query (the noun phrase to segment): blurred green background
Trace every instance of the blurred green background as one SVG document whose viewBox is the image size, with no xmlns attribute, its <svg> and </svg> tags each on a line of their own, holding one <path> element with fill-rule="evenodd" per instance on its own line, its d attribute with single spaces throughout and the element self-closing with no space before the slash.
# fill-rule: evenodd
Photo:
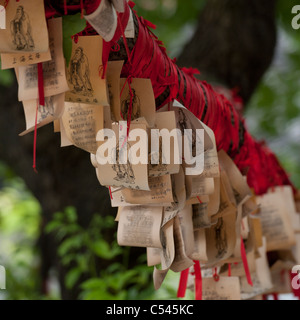
<svg viewBox="0 0 300 320">
<path fill-rule="evenodd" d="M 293 30 L 291 26 L 292 15 L 291 9 L 298 1 L 279 0 L 277 13 L 278 25 L 278 43 L 273 64 L 266 74 L 247 108 L 245 116 L 248 129 L 258 139 L 265 140 L 278 157 L 295 185 L 300 189 L 300 57 L 300 30 Z M 107 270 L 103 270 L 101 278 L 92 277 L 83 283 L 81 299 L 172 299 L 176 297 L 179 276 L 170 272 L 162 288 L 156 292 L 148 285 L 153 269 L 146 266 L 145 257 L 141 257 L 136 270 L 126 271 L 126 248 L 119 248 L 116 243 L 108 244 L 101 238 L 101 229 L 111 229 L 112 219 L 92 221 L 90 230 L 81 230 L 77 223 L 76 212 L 73 208 L 66 208 L 66 212 L 56 214 L 54 220 L 49 227 L 49 231 L 56 231 L 59 237 L 67 233 L 70 239 L 67 243 L 62 242 L 59 253 L 67 264 L 73 261 L 74 267 L 65 279 L 70 289 L 83 273 L 93 274 L 91 261 L 97 257 L 109 260 L 122 255 L 124 264 L 112 264 Z M 39 253 L 37 249 L 41 219 L 40 205 L 27 189 L 22 180 L 13 173 L 7 165 L 0 162 L 0 264 L 7 268 L 7 290 L 0 290 L 0 299 L 60 299 L 59 289 L 55 271 L 50 282 L 50 293 L 44 297 L 39 290 L 41 286 L 39 276 Z M 165 44 L 169 55 L 173 57 L 179 56 L 184 45 L 192 37 L 199 12 L 205 2 L 204 0 L 183 1 L 179 0 L 136 0 L 136 6 L 138 13 L 157 25 L 156 33 Z M 14 76 L 11 71 L 0 71 L 0 81 L 2 85 L 10 86 Z M 192 293 L 188 292 L 186 298 L 193 298 Z"/>
</svg>

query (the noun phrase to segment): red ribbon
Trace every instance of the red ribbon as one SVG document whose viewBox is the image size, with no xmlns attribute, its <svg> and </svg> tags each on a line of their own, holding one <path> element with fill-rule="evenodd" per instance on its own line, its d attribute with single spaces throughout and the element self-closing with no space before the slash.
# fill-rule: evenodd
<svg viewBox="0 0 300 320">
<path fill-rule="evenodd" d="M 39 99 L 37 99 L 36 111 L 35 122 L 34 134 L 33 151 L 33 169 L 35 173 L 37 173 L 36 164 L 36 153 L 37 137 L 37 123 L 38 115 L 39 103 Z"/>
<path fill-rule="evenodd" d="M 228 266 L 228 277 L 231 277 L 231 263 L 229 263 Z"/>
<path fill-rule="evenodd" d="M 217 268 L 214 268 L 213 275 L 214 280 L 217 282 L 221 279 L 220 278 L 217 272 Z"/>
<path fill-rule="evenodd" d="M 194 261 L 195 280 L 195 300 L 202 300 L 202 279 L 200 263 L 199 261 Z"/>
<path fill-rule="evenodd" d="M 189 268 L 186 269 L 182 271 L 180 276 L 180 280 L 177 293 L 177 298 L 184 298 L 185 296 L 187 285 L 188 278 L 189 272 Z"/>
<path fill-rule="evenodd" d="M 68 14 L 67 5 L 67 0 L 64 0 L 64 15 L 67 15 Z"/>
<path fill-rule="evenodd" d="M 113 200 L 112 191 L 111 192 L 111 187 L 109 185 L 109 191 L 111 200 Z"/>
<path fill-rule="evenodd" d="M 83 0 L 80 0 L 81 14 L 81 19 L 83 19 L 84 13 L 84 9 Z"/>
<path fill-rule="evenodd" d="M 42 63 L 38 63 L 37 65 L 38 73 L 38 88 L 39 100 L 39 104 L 43 106 L 45 105 L 44 87 L 43 70 L 43 65 Z"/>
<path fill-rule="evenodd" d="M 279 293 L 273 293 L 272 296 L 273 294 L 273 299 L 277 301 L 278 299 L 279 301 L 278 294 Z"/>
<path fill-rule="evenodd" d="M 203 203 L 198 195 L 197 198 L 200 204 L 202 204 Z"/>
<path fill-rule="evenodd" d="M 127 138 L 129 135 L 130 127 L 131 123 L 131 119 L 133 106 L 133 95 L 134 97 L 131 86 L 132 80 L 132 76 L 128 76 L 124 84 L 120 94 L 120 98 L 121 98 L 126 85 L 127 84 L 128 84 L 130 97 L 130 101 L 128 110 L 127 115 Z M 120 110 L 120 115 L 123 120 L 124 120 L 122 112 L 122 110 Z"/>
<path fill-rule="evenodd" d="M 252 281 L 250 272 L 247 259 L 246 253 L 242 236 L 241 237 L 241 255 L 243 263 L 246 276 L 248 284 L 251 286 L 253 286 L 253 282 Z"/>
<path fill-rule="evenodd" d="M 39 106 L 43 106 L 45 105 L 44 86 L 43 71 L 43 67 L 42 63 L 38 63 L 37 65 L 38 77 L 38 95 L 36 111 L 35 124 L 34 133 L 33 152 L 33 168 L 36 173 L 37 173 L 36 164 L 36 158 L 37 138 L 37 126 L 38 112 Z"/>
</svg>

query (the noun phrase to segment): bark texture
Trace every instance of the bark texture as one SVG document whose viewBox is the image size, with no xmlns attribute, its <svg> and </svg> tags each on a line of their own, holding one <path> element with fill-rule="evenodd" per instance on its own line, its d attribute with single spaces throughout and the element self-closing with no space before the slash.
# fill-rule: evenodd
<svg viewBox="0 0 300 320">
<path fill-rule="evenodd" d="M 198 68 L 202 74 L 201 79 L 215 81 L 224 85 L 230 88 L 237 88 L 239 94 L 247 104 L 263 75 L 272 62 L 276 44 L 276 22 L 275 18 L 276 4 L 276 0 L 267 0 L 263 1 L 257 0 L 246 1 L 236 0 L 209 0 L 199 16 L 196 32 L 191 40 L 185 47 L 178 61 L 179 66 Z"/>
</svg>

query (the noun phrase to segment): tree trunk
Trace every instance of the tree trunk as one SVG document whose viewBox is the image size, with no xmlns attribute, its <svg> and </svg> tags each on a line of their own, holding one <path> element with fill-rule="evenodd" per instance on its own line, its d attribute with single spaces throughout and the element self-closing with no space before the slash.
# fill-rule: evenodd
<svg viewBox="0 0 300 320">
<path fill-rule="evenodd" d="M 199 16 L 196 32 L 191 40 L 185 47 L 178 61 L 179 66 L 198 68 L 202 74 L 201 79 L 216 82 L 224 85 L 230 88 L 237 88 L 239 94 L 243 99 L 246 104 L 251 97 L 265 72 L 272 61 L 276 44 L 276 22 L 275 18 L 276 0 L 267 0 L 263 1 L 259 0 L 244 1 L 238 0 L 209 0 Z"/>
</svg>

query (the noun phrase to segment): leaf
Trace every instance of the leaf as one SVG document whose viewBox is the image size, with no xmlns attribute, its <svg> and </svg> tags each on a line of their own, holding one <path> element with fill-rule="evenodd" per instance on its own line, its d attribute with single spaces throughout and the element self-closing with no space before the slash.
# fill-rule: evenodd
<svg viewBox="0 0 300 320">
<path fill-rule="evenodd" d="M 110 247 L 108 243 L 104 240 L 102 239 L 100 239 L 96 241 L 91 245 L 92 249 L 97 256 L 104 259 L 109 260 L 113 259 L 113 258 L 122 253 L 122 252 L 121 248 L 114 246 L 115 247 Z"/>
<path fill-rule="evenodd" d="M 57 221 L 53 220 L 47 224 L 45 228 L 45 232 L 48 233 L 50 233 L 57 230 L 62 227 L 62 225 L 60 221 Z"/>
<path fill-rule="evenodd" d="M 13 74 L 11 70 L 0 70 L 0 83 L 2 86 L 9 87 L 13 84 L 13 80 L 14 78 Z"/>
<path fill-rule="evenodd" d="M 64 213 L 68 221 L 68 222 L 72 223 L 76 223 L 77 221 L 77 216 L 76 209 L 73 207 L 70 206 L 65 208 L 65 212 Z"/>
<path fill-rule="evenodd" d="M 68 289 L 72 289 L 78 280 L 81 274 L 81 270 L 78 268 L 72 268 L 67 274 L 65 278 L 65 284 Z"/>
<path fill-rule="evenodd" d="M 72 36 L 80 32 L 85 29 L 86 25 L 86 23 L 85 19 L 81 19 L 81 13 L 76 13 L 78 14 L 72 15 L 63 16 L 63 46 L 64 56 L 66 60 L 66 64 L 68 67 L 71 56 L 72 50 L 72 40 L 71 36 Z"/>
<path fill-rule="evenodd" d="M 92 278 L 88 280 L 83 282 L 81 285 L 81 288 L 86 290 L 91 289 L 97 289 L 105 287 L 105 283 L 102 279 L 96 278 Z"/>
<path fill-rule="evenodd" d="M 80 249 L 82 246 L 81 236 L 77 235 L 76 236 L 70 237 L 63 241 L 61 245 L 60 245 L 58 249 L 58 253 L 61 257 L 69 253 L 74 249 Z"/>
</svg>

